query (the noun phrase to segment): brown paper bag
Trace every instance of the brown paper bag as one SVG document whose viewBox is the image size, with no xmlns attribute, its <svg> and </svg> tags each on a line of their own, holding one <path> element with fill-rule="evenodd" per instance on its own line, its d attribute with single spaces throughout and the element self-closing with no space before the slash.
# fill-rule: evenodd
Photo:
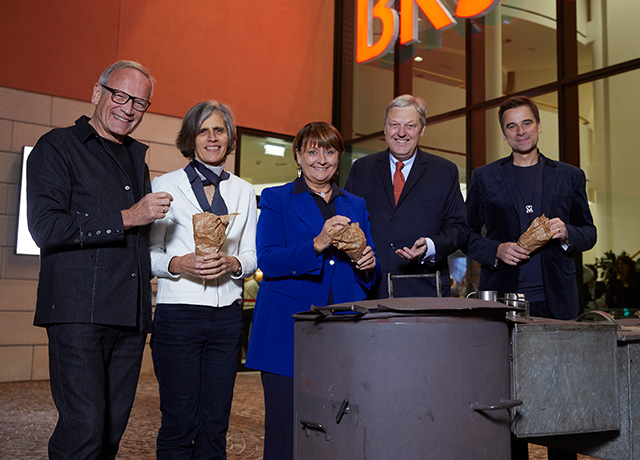
<svg viewBox="0 0 640 460">
<path fill-rule="evenodd" d="M 357 221 L 347 226 L 336 228 L 331 228 L 328 232 L 331 239 L 331 244 L 340 250 L 346 252 L 353 260 L 358 261 L 362 256 L 363 252 L 367 245 L 366 238 Z"/>
<path fill-rule="evenodd" d="M 543 214 L 534 220 L 529 227 L 520 237 L 517 242 L 519 246 L 531 252 L 536 250 L 543 246 L 552 238 L 553 234 L 550 229 L 549 219 Z"/>
<path fill-rule="evenodd" d="M 237 213 L 219 216 L 209 212 L 203 212 L 192 215 L 194 238 L 196 248 L 195 255 L 204 255 L 218 252 L 226 239 L 226 229 L 229 222 Z"/>
</svg>

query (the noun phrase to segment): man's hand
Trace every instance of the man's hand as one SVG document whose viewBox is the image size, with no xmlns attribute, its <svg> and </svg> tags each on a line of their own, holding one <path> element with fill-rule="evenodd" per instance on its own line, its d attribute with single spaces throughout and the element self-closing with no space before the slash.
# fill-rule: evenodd
<svg viewBox="0 0 640 460">
<path fill-rule="evenodd" d="M 413 260 L 420 259 L 425 253 L 427 249 L 427 243 L 426 238 L 420 237 L 414 244 L 411 248 L 404 247 L 404 248 L 395 250 L 396 254 L 405 259 L 409 260 Z"/>
<path fill-rule="evenodd" d="M 515 243 L 510 242 L 501 243 L 498 247 L 496 257 L 504 263 L 508 265 L 515 266 L 521 262 L 530 258 L 529 251 L 522 248 Z"/>
<path fill-rule="evenodd" d="M 133 227 L 146 225 L 151 223 L 158 219 L 164 218 L 170 207 L 173 198 L 168 192 L 157 192 L 145 195 L 141 200 L 134 204 L 131 208 L 121 211 L 124 226 L 125 230 Z"/>
<path fill-rule="evenodd" d="M 208 254 L 204 256 L 198 256 L 193 253 L 182 256 L 173 257 L 170 262 L 169 267 L 169 271 L 174 274 L 186 274 L 192 277 L 208 280 L 219 278 L 229 273 L 234 273 L 240 270 L 241 265 L 237 258 L 221 253 Z"/>
<path fill-rule="evenodd" d="M 565 223 L 559 218 L 554 218 L 549 220 L 550 229 L 553 234 L 552 239 L 560 239 L 563 244 L 569 244 L 568 240 L 569 238 L 568 232 Z"/>
</svg>

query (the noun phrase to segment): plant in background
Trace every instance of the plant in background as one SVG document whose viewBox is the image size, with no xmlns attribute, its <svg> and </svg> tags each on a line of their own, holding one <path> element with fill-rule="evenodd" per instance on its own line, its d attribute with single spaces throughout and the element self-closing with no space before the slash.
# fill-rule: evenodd
<svg viewBox="0 0 640 460">
<path fill-rule="evenodd" d="M 607 286 L 609 286 L 611 282 L 616 276 L 616 264 L 617 258 L 624 255 L 627 256 L 629 255 L 624 250 L 620 255 L 616 256 L 612 251 L 608 251 L 604 253 L 603 258 L 595 258 L 595 265 L 597 269 L 601 272 Z"/>
</svg>

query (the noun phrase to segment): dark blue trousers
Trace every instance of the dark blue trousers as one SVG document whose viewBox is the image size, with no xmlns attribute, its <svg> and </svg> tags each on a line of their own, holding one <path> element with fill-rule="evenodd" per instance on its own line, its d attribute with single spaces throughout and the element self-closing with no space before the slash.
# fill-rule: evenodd
<svg viewBox="0 0 640 460">
<path fill-rule="evenodd" d="M 265 406 L 265 434 L 263 460 L 293 460 L 294 437 L 294 378 L 266 372 L 261 373 L 264 394 Z"/>
<path fill-rule="evenodd" d="M 49 458 L 54 460 L 93 459 L 115 459 L 120 440 L 125 430 L 135 396 L 145 341 L 146 334 L 135 329 L 91 324 L 58 324 L 48 326 L 50 379 L 52 396 L 59 413 L 57 425 L 49 441 Z"/>
<path fill-rule="evenodd" d="M 207 459 L 226 460 L 226 438 L 237 367 L 240 338 L 242 329 L 241 301 L 231 306 L 218 308 L 179 304 L 159 304 L 155 312 L 153 333 L 151 342 L 154 367 L 159 386 L 162 421 L 157 440 L 157 460 Z"/>
</svg>

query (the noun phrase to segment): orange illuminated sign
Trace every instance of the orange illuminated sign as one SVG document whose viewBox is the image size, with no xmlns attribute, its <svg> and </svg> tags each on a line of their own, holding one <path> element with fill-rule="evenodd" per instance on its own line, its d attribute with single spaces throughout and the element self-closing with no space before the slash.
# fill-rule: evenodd
<svg viewBox="0 0 640 460">
<path fill-rule="evenodd" d="M 436 30 L 443 30 L 457 24 L 456 20 L 441 0 L 400 0 L 400 15 L 391 6 L 395 0 L 357 0 L 356 17 L 357 24 L 356 31 L 356 61 L 361 64 L 377 59 L 391 50 L 399 36 L 401 45 L 407 45 L 419 41 L 418 34 L 418 18 L 419 8 Z M 488 13 L 498 4 L 500 0 L 458 0 L 455 13 L 455 17 L 464 18 L 474 18 L 482 16 Z M 373 39 L 373 24 L 374 18 L 379 19 L 382 27 L 380 35 L 374 44 Z"/>
</svg>

